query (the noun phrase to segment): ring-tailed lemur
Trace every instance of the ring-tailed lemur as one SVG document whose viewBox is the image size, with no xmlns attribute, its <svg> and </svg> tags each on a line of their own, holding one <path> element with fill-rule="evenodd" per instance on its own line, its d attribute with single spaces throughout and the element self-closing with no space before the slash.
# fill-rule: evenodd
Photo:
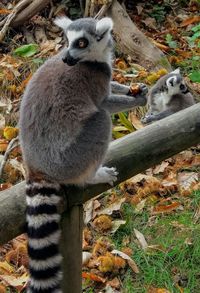
<svg viewBox="0 0 200 293">
<path fill-rule="evenodd" d="M 102 165 L 108 146 L 111 134 L 111 124 L 110 113 L 117 112 L 139 105 L 145 105 L 147 89 L 145 85 L 141 85 L 141 93 L 134 97 L 130 95 L 129 87 L 110 82 L 111 76 L 112 39 L 111 32 L 113 24 L 111 18 L 104 18 L 98 21 L 90 18 L 80 19 L 73 22 L 65 17 L 56 20 L 56 24 L 63 28 L 68 39 L 69 46 L 55 56 L 46 61 L 33 76 L 26 89 L 22 100 L 20 114 L 20 136 L 23 156 L 27 172 L 27 183 L 26 187 L 27 201 L 27 225 L 30 280 L 27 292 L 32 293 L 46 293 L 61 292 L 60 282 L 62 277 L 60 267 L 62 259 L 58 247 L 60 236 L 59 224 L 60 216 L 57 210 L 57 206 L 60 200 L 60 184 L 84 185 L 88 183 L 108 183 L 112 185 L 118 176 L 115 168 L 109 168 Z M 123 95 L 111 95 L 110 87 Z"/>
<path fill-rule="evenodd" d="M 146 115 L 142 120 L 143 123 L 149 123 L 153 121 L 159 120 L 181 110 L 188 107 L 193 105 L 195 103 L 194 99 L 192 95 L 189 91 L 180 73 L 180 69 L 176 69 L 176 70 L 170 73 L 165 75 L 159 79 L 155 85 L 150 89 L 148 97 L 149 110 Z"/>
</svg>

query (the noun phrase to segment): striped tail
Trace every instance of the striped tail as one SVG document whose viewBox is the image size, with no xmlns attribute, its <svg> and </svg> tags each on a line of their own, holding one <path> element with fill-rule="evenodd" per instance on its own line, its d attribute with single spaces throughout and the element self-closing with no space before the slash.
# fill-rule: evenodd
<svg viewBox="0 0 200 293">
<path fill-rule="evenodd" d="M 59 244 L 61 232 L 59 226 L 60 216 L 57 210 L 57 207 L 60 200 L 59 191 L 59 185 L 43 181 L 38 183 L 34 182 L 27 182 L 26 188 L 27 210 L 27 223 L 28 245 L 29 263 L 30 281 L 27 293 L 61 293 L 61 264 L 62 258 L 59 252 Z"/>
</svg>

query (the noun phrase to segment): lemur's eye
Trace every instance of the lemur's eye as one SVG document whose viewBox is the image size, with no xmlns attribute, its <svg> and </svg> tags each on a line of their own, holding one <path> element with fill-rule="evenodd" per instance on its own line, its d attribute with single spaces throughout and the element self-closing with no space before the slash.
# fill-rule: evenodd
<svg viewBox="0 0 200 293">
<path fill-rule="evenodd" d="M 184 90 L 185 89 L 185 85 L 184 84 L 180 84 L 180 90 Z"/>
<path fill-rule="evenodd" d="M 81 38 L 77 40 L 75 44 L 75 47 L 81 49 L 83 49 L 87 47 L 89 42 L 88 41 L 86 38 Z"/>
</svg>

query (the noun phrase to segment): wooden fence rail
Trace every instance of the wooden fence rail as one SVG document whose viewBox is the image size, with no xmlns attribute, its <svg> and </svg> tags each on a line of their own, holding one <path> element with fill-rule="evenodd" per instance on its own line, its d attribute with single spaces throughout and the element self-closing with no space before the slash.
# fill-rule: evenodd
<svg viewBox="0 0 200 293">
<path fill-rule="evenodd" d="M 200 143 L 200 103 L 193 106 L 152 124 L 136 132 L 126 136 L 111 143 L 105 162 L 106 166 L 115 166 L 119 172 L 117 184 L 135 175 L 183 150 Z M 62 224 L 62 239 L 61 248 L 63 256 L 63 269 L 64 273 L 63 284 L 63 293 L 81 293 L 81 273 L 82 251 L 82 219 L 83 203 L 104 191 L 108 190 L 110 186 L 106 184 L 99 184 L 82 189 L 74 187 L 65 187 L 63 191 L 64 195 L 64 204 L 62 208 L 63 213 Z M 0 244 L 4 243 L 18 235 L 24 231 L 25 221 L 25 183 L 22 182 L 0 193 Z"/>
</svg>

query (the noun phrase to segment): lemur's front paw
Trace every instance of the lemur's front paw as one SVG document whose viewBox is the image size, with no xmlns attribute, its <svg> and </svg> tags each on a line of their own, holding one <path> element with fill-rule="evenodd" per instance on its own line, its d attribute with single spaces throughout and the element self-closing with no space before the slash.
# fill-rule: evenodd
<svg viewBox="0 0 200 293">
<path fill-rule="evenodd" d="M 154 119 L 154 115 L 152 114 L 151 114 L 144 116 L 141 120 L 141 121 L 143 124 L 147 124 L 153 121 Z"/>
<path fill-rule="evenodd" d="M 141 83 L 139 85 L 140 90 L 138 94 L 139 95 L 141 95 L 146 96 L 148 92 L 148 88 L 145 84 Z"/>
<path fill-rule="evenodd" d="M 146 85 L 141 83 L 142 84 L 138 84 L 135 88 L 135 85 L 134 87 L 130 87 L 128 95 L 130 96 L 134 96 L 137 100 L 138 107 L 139 106 L 145 106 L 147 102 L 147 98 L 146 96 L 148 92 L 148 89 Z"/>
</svg>

